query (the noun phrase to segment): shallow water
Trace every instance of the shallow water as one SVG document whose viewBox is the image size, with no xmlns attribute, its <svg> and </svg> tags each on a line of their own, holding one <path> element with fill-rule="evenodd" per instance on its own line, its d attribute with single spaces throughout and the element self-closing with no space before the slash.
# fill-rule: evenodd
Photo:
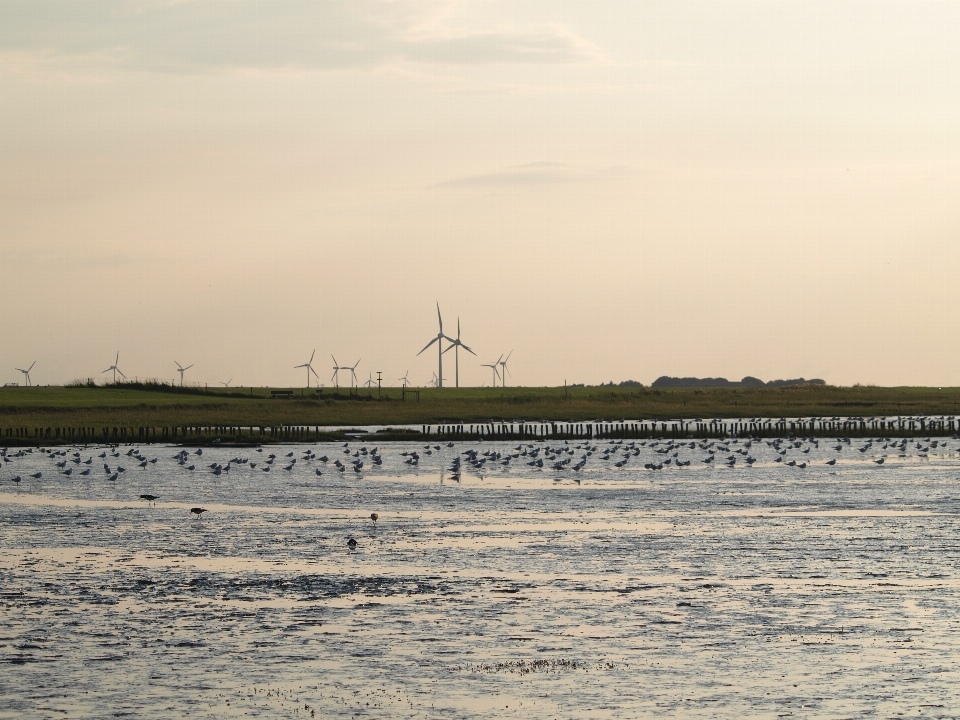
<svg viewBox="0 0 960 720">
<path fill-rule="evenodd" d="M 893 448 L 886 442 L 821 443 L 790 449 L 785 458 L 809 467 L 787 467 L 767 443 L 752 444 L 753 468 L 742 464 L 744 443 L 663 449 L 635 443 L 625 466 L 617 469 L 631 443 L 598 442 L 580 473 L 570 468 L 587 450 L 586 443 L 553 443 L 573 453 L 548 454 L 543 443 L 521 446 L 529 455 L 473 468 L 461 454 L 468 446 L 380 444 L 384 464 L 339 472 L 331 461 L 375 444 L 279 446 L 250 449 L 217 448 L 190 457 L 192 472 L 172 458 L 179 448 L 146 446 L 147 468 L 128 456 L 99 458 L 102 448 L 76 449 L 82 461 L 68 478 L 54 464 L 73 457 L 30 453 L 10 458 L 0 473 L 0 663 L 0 717 L 312 717 L 584 717 L 679 716 L 953 717 L 960 708 L 959 441 Z M 517 453 L 518 444 L 474 443 L 479 452 Z M 215 477 L 208 466 L 238 457 L 250 460 Z M 674 453 L 691 466 L 646 470 Z M 128 468 L 115 482 L 108 481 L 103 462 Z M 458 454 L 465 463 L 458 481 L 447 470 Z M 545 463 L 542 469 L 525 464 L 536 447 Z M 270 452 L 279 456 L 269 473 L 261 471 Z M 422 455 L 418 467 L 404 463 L 414 449 Z M 557 472 L 548 467 L 568 456 L 573 461 Z M 188 513 L 196 505 L 208 509 L 198 521 Z M 138 498 L 143 492 L 159 496 L 154 506 Z M 307 450 L 331 462 L 302 458 Z M 736 466 L 715 465 L 736 456 Z"/>
</svg>

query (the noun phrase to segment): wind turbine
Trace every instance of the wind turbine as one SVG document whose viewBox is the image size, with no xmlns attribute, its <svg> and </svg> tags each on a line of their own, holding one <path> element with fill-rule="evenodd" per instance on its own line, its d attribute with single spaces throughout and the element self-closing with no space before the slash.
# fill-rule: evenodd
<svg viewBox="0 0 960 720">
<path fill-rule="evenodd" d="M 400 381 L 403 383 L 403 387 L 405 387 L 409 384 L 408 373 L 409 375 L 409 370 L 407 370 L 405 374 L 402 378 L 398 378 L 398 381 Z"/>
<path fill-rule="evenodd" d="M 354 366 L 350 367 L 349 366 L 342 369 L 349 369 L 352 375 L 351 382 L 352 387 L 357 387 L 357 377 L 355 371 L 356 367 L 359 366 L 360 358 Z"/>
<path fill-rule="evenodd" d="M 493 387 L 496 387 L 496 381 L 499 376 L 497 368 L 503 358 L 502 354 L 498 360 L 491 364 L 482 364 L 482 366 L 491 368 L 493 372 Z"/>
<path fill-rule="evenodd" d="M 185 371 L 193 367 L 193 364 L 184 368 L 176 360 L 175 363 L 181 376 L 181 388 L 183 385 L 184 379 L 184 375 Z"/>
<path fill-rule="evenodd" d="M 436 373 L 432 373 L 432 377 L 428 384 L 434 387 L 438 387 L 438 381 Z"/>
<path fill-rule="evenodd" d="M 35 360 L 30 366 L 30 367 L 25 370 L 24 369 L 16 368 L 19 371 L 25 375 L 25 381 L 27 386 L 31 386 L 31 382 L 29 374 L 36 362 Z"/>
<path fill-rule="evenodd" d="M 112 370 L 113 372 L 113 381 L 116 385 L 116 374 L 118 373 L 125 379 L 127 378 L 118 367 L 119 352 L 117 352 L 115 363 L 100 373 L 103 374 Z"/>
<path fill-rule="evenodd" d="M 331 357 L 334 362 L 333 370 L 333 374 L 331 377 L 331 381 L 335 381 L 337 392 L 339 392 L 339 387 L 338 374 L 340 369 L 349 369 L 345 367 L 341 368 L 335 358 L 331 353 Z"/>
<path fill-rule="evenodd" d="M 368 380 L 363 385 L 368 388 L 372 388 L 372 371 L 369 372 Z"/>
<path fill-rule="evenodd" d="M 463 347 L 464 349 L 472 354 L 477 355 L 470 348 L 461 342 L 460 337 L 460 328 L 459 317 L 458 320 L 458 326 L 457 337 L 449 347 L 443 352 L 446 352 L 451 349 L 455 349 L 456 372 L 455 374 L 456 382 L 455 387 L 459 388 L 459 370 L 458 353 L 459 347 Z"/>
<path fill-rule="evenodd" d="M 310 384 L 310 377 L 311 371 L 319 381 L 319 377 L 315 371 L 312 367 L 312 361 L 315 355 L 315 349 L 314 349 L 310 359 L 307 363 L 300 365 L 294 367 L 294 369 L 301 368 L 306 368 L 307 380 L 307 387 L 309 390 Z"/>
<path fill-rule="evenodd" d="M 429 342 L 417 355 L 421 354 L 434 343 L 438 343 L 438 372 L 437 374 L 439 383 L 437 387 L 442 387 L 442 340 L 445 339 L 451 343 L 456 342 L 444 334 L 442 328 L 442 318 L 440 314 L 439 304 L 437 304 L 439 327 L 439 331 L 436 337 Z"/>
<path fill-rule="evenodd" d="M 501 378 L 502 387 L 505 387 L 505 379 L 508 372 L 507 363 L 511 355 L 513 350 L 511 350 L 506 359 L 501 360 L 499 363 L 502 369 Z"/>
<path fill-rule="evenodd" d="M 221 381 L 220 382 L 225 388 L 229 388 L 232 381 L 232 377 L 231 379 L 225 382 Z"/>
</svg>

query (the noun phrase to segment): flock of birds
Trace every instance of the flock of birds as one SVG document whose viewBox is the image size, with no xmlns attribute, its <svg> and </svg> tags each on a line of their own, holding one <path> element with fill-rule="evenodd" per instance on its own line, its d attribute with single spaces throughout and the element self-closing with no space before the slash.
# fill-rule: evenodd
<svg viewBox="0 0 960 720">
<path fill-rule="evenodd" d="M 641 441 L 611 440 L 601 443 L 527 443 L 505 448 L 499 445 L 458 450 L 455 443 L 429 444 L 399 452 L 400 465 L 419 470 L 421 461 L 434 460 L 429 470 L 448 473 L 451 480 L 459 481 L 469 467 L 481 480 L 485 475 L 508 472 L 513 466 L 528 471 L 552 471 L 559 482 L 569 470 L 579 485 L 580 475 L 591 462 L 601 469 L 616 471 L 643 462 L 644 471 L 661 471 L 669 467 L 688 468 L 697 458 L 681 457 L 700 449 L 698 464 L 734 467 L 741 465 L 752 467 L 758 460 L 753 453 L 765 444 L 774 454 L 766 461 L 801 470 L 812 465 L 811 454 L 825 444 L 826 460 L 820 452 L 813 456 L 827 466 L 835 466 L 844 451 L 859 453 L 862 459 L 881 465 L 890 457 L 928 458 L 931 452 L 944 453 L 950 450 L 945 439 L 872 438 L 854 444 L 850 437 L 828 441 L 822 438 L 802 438 L 695 440 L 656 439 Z M 218 478 L 243 470 L 267 473 L 281 467 L 287 474 L 311 464 L 315 477 L 322 477 L 325 471 L 361 476 L 365 469 L 382 468 L 384 460 L 378 448 L 348 442 L 328 451 L 338 457 L 317 456 L 314 446 L 283 452 L 281 448 L 255 448 L 256 458 L 234 457 L 226 461 L 205 462 L 203 447 L 192 451 L 181 449 L 170 458 L 187 472 L 204 472 Z M 7 467 L 27 458 L 44 457 L 56 468 L 48 473 L 62 478 L 98 476 L 113 484 L 135 468 L 142 471 L 161 462 L 158 457 L 147 458 L 138 447 L 128 447 L 123 453 L 118 444 L 98 448 L 84 459 L 86 447 L 26 448 L 13 452 L 8 448 L 0 448 L 0 465 Z M 139 498 L 154 505 L 160 496 L 144 492 Z M 193 506 L 189 514 L 199 519 L 207 509 Z M 43 469 L 26 476 L 39 481 L 45 477 Z M 25 478 L 17 474 L 9 479 L 19 487 Z M 356 539 L 348 538 L 348 547 L 357 548 Z M 379 517 L 375 512 L 370 517 L 375 525 Z M 446 450 L 454 453 L 448 464 Z"/>
</svg>

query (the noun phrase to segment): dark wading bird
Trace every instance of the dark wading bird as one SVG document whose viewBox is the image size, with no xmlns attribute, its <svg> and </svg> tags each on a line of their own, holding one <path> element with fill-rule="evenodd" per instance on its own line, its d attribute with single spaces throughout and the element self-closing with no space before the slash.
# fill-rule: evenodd
<svg viewBox="0 0 960 720">
<path fill-rule="evenodd" d="M 150 503 L 154 503 L 159 497 L 149 494 L 141 494 L 139 499 L 143 499 Z"/>
<path fill-rule="evenodd" d="M 348 547 L 352 550 L 356 549 L 356 548 L 358 544 L 356 540 L 352 537 L 348 538 L 347 543 Z"/>
<path fill-rule="evenodd" d="M 195 507 L 190 509 L 190 514 L 195 514 L 199 520 L 200 516 L 201 518 L 202 513 L 207 512 L 207 510 L 201 507 Z"/>
<path fill-rule="evenodd" d="M 370 518 L 373 522 L 375 526 L 379 517 L 377 513 L 371 513 Z"/>
</svg>

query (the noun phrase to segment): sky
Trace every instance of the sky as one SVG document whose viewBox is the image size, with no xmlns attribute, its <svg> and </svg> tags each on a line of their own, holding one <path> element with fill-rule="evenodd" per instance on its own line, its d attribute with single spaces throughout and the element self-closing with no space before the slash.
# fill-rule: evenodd
<svg viewBox="0 0 960 720">
<path fill-rule="evenodd" d="M 356 367 L 361 383 L 380 370 L 387 386 L 406 374 L 421 386 L 437 371 L 436 346 L 417 354 L 438 332 L 438 302 L 446 332 L 478 353 L 460 352 L 460 384 L 491 384 L 490 363 L 512 351 L 506 384 L 531 386 L 635 380 L 648 384 L 661 375 L 823 379 L 832 384 L 960 386 L 960 2 L 726 2 L 424 0 L 272 2 L 0 2 L 0 382 L 23 382 L 19 369 L 34 361 L 33 383 L 56 384 L 102 375 L 117 354 L 128 377 L 176 379 L 176 362 L 193 365 L 186 382 L 294 386 L 306 383 L 300 364 L 310 359 L 328 387 L 334 361 Z M 444 356 L 445 385 L 455 381 L 452 351 Z"/>
</svg>

